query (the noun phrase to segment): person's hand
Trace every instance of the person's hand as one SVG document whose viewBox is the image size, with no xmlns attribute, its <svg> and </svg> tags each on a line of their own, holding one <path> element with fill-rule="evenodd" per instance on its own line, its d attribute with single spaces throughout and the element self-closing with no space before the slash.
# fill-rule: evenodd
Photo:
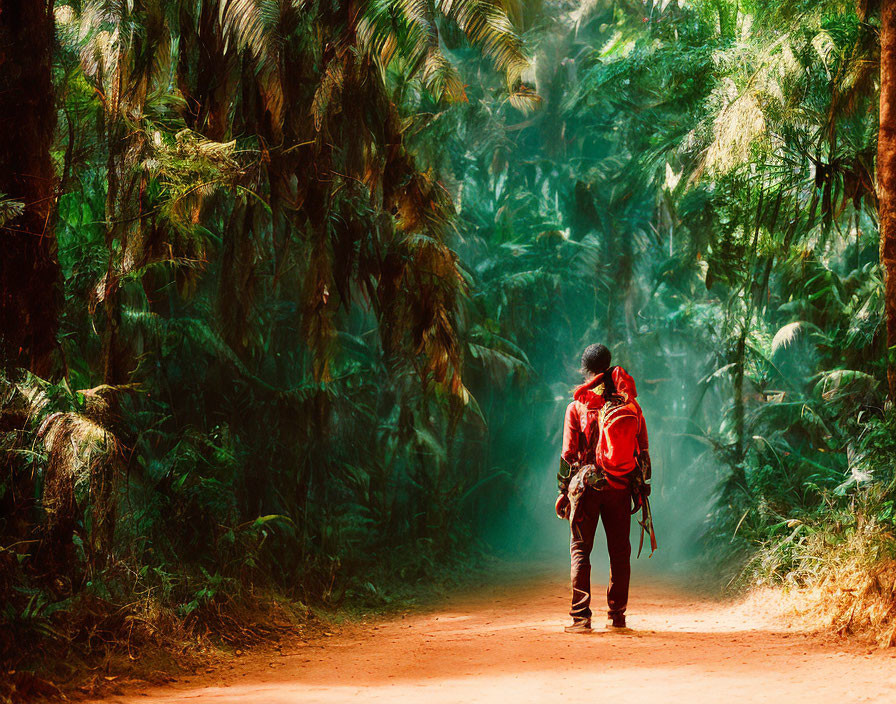
<svg viewBox="0 0 896 704">
<path fill-rule="evenodd" d="M 570 513 L 570 501 L 567 494 L 563 493 L 558 496 L 555 505 L 555 512 L 558 518 L 562 520 L 568 520 Z"/>
<path fill-rule="evenodd" d="M 640 487 L 640 492 L 643 497 L 649 497 L 651 493 L 651 485 L 648 483 L 643 483 Z"/>
</svg>

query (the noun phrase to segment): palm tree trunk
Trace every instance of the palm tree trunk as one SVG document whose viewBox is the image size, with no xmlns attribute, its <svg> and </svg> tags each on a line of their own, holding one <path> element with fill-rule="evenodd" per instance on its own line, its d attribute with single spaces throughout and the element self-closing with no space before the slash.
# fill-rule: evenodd
<svg viewBox="0 0 896 704">
<path fill-rule="evenodd" d="M 735 442 L 735 458 L 738 465 L 736 472 L 743 472 L 741 468 L 745 453 L 745 409 L 743 388 L 745 373 L 746 338 L 748 333 L 749 322 L 747 322 L 739 335 L 735 351 L 734 384 L 734 420 Z"/>
<path fill-rule="evenodd" d="M 52 370 L 61 297 L 60 276 L 52 218 L 56 181 L 50 153 L 56 122 L 55 100 L 51 76 L 51 60 L 54 37 L 53 0 L 0 0 L 0 164 L 0 194 L 25 205 L 18 217 L 0 223 L 2 242 L 2 262 L 0 268 L 0 352 L 3 362 L 27 367 L 39 375 L 48 375 Z"/>
<path fill-rule="evenodd" d="M 887 374 L 890 399 L 896 400 L 896 0 L 881 0 L 881 15 L 880 103 L 877 172 L 880 231 L 880 259 L 883 269 L 885 285 L 885 308 L 887 351 Z"/>
</svg>

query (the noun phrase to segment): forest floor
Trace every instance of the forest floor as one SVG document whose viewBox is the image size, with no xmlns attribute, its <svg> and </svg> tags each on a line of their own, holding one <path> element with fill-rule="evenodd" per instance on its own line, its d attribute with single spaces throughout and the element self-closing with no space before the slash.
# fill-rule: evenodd
<svg viewBox="0 0 896 704">
<path fill-rule="evenodd" d="M 607 632 L 598 627 L 592 635 L 572 635 L 562 632 L 569 590 L 561 572 L 520 575 L 467 590 L 417 612 L 345 624 L 314 640 L 284 640 L 277 651 L 262 648 L 161 687 L 124 686 L 122 693 L 99 700 L 106 704 L 164 703 L 217 704 L 334 704 L 355 701 L 429 704 L 456 703 L 624 701 L 628 704 L 669 702 L 695 704 L 726 699 L 739 702 L 836 704 L 895 701 L 896 695 L 896 648 L 874 649 L 857 641 L 809 633 L 794 625 L 776 608 L 774 592 L 761 593 L 737 602 L 715 600 L 645 575 L 634 575 L 629 611 L 630 633 Z M 603 601 L 602 587 L 595 585 L 598 605 Z"/>
</svg>

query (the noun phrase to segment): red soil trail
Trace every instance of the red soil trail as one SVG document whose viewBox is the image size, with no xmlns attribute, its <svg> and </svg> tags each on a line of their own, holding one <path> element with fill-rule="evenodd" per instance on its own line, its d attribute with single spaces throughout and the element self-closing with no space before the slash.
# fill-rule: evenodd
<svg viewBox="0 0 896 704">
<path fill-rule="evenodd" d="M 873 650 L 854 642 L 808 635 L 791 628 L 757 600 L 735 604 L 704 599 L 644 577 L 635 579 L 629 610 L 630 635 L 599 631 L 587 636 L 562 633 L 568 594 L 566 584 L 558 578 L 484 586 L 474 592 L 451 598 L 435 609 L 388 620 L 342 627 L 334 636 L 285 646 L 281 655 L 256 653 L 234 660 L 232 667 L 167 686 L 105 699 L 105 703 L 208 704 L 335 704 L 343 702 L 437 704 L 587 702 L 720 704 L 739 703 L 823 704 L 896 703 L 896 649 Z"/>
</svg>

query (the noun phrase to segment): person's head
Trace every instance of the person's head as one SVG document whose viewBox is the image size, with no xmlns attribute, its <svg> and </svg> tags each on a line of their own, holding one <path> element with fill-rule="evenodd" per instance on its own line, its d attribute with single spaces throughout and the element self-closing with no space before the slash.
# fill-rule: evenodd
<svg viewBox="0 0 896 704">
<path fill-rule="evenodd" d="M 591 344 L 583 351 L 581 371 L 584 376 L 590 378 L 602 373 L 610 367 L 611 359 L 611 354 L 608 348 L 602 344 Z"/>
</svg>

